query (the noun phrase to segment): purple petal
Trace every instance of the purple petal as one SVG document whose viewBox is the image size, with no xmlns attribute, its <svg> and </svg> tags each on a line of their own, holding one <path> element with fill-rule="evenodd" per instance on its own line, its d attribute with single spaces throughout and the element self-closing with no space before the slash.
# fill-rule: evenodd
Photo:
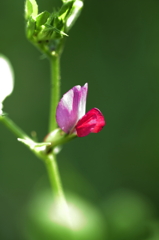
<svg viewBox="0 0 159 240">
<path fill-rule="evenodd" d="M 74 130 L 74 128 L 79 119 L 85 114 L 86 102 L 87 93 L 88 89 L 88 85 L 87 83 L 82 87 L 78 85 L 69 90 L 67 93 L 65 93 L 58 104 L 56 111 L 56 120 L 58 124 L 58 125 L 64 132 L 68 133 Z"/>
</svg>

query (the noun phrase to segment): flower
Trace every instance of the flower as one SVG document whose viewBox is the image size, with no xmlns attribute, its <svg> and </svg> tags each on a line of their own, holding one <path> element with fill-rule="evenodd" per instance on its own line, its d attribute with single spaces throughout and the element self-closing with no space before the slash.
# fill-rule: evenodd
<svg viewBox="0 0 159 240">
<path fill-rule="evenodd" d="M 102 130 L 106 123 L 103 115 L 100 111 L 99 109 L 95 108 L 92 109 L 85 114 L 86 104 L 86 100 L 88 89 L 88 84 L 86 83 L 83 87 L 79 86 L 80 85 L 75 86 L 66 93 L 63 96 L 58 104 L 56 111 L 56 120 L 57 122 L 59 127 L 65 132 L 69 134 L 74 133 L 76 133 L 78 137 L 82 137 L 86 136 L 91 133 L 96 133 Z"/>
<path fill-rule="evenodd" d="M 2 111 L 3 106 L 3 102 L 7 96 L 8 96 L 12 93 L 14 85 L 14 76 L 12 67 L 8 59 L 2 55 L 0 55 L 0 116 L 3 112 Z"/>
</svg>

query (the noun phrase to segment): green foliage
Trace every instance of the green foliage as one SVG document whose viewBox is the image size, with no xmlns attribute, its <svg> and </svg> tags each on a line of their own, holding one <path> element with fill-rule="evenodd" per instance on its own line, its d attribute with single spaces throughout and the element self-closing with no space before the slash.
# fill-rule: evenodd
<svg viewBox="0 0 159 240">
<path fill-rule="evenodd" d="M 31 39 L 33 36 L 34 32 L 36 28 L 36 23 L 34 19 L 30 16 L 28 22 L 27 20 L 26 29 L 27 29 L 26 34 L 28 39 Z"/>
<path fill-rule="evenodd" d="M 38 6 L 35 0 L 26 0 L 25 7 L 25 17 L 27 20 L 30 16 L 35 17 L 36 17 L 36 16 L 38 13 Z"/>
<path fill-rule="evenodd" d="M 74 1 L 70 1 L 70 2 L 63 4 L 63 5 L 59 11 L 58 14 L 58 20 L 60 20 L 64 22 L 67 20 L 68 13 L 69 13 L 72 8 L 73 2 Z"/>
<path fill-rule="evenodd" d="M 26 34 L 28 39 L 37 47 L 44 53 L 48 56 L 60 53 L 63 46 L 64 39 L 63 38 L 64 36 L 68 36 L 67 34 L 75 22 L 79 15 L 83 6 L 83 2 L 80 0 L 62 1 L 64 2 L 62 6 L 58 11 L 54 11 L 51 13 L 45 11 L 38 14 L 38 8 L 37 4 L 35 0 L 26 0 L 25 7 L 25 18 L 27 22 L 26 23 Z M 50 43 L 52 46 L 52 42 L 54 46 L 50 48 Z"/>
<path fill-rule="evenodd" d="M 66 25 L 67 31 L 69 31 L 76 21 L 80 14 L 83 7 L 83 1 L 79 0 L 75 0 L 77 1 L 74 1 L 69 12 L 67 16 Z"/>
<path fill-rule="evenodd" d="M 41 13 L 36 17 L 36 24 L 37 28 L 45 24 L 49 18 L 50 17 L 50 13 L 46 11 L 45 11 Z"/>
<path fill-rule="evenodd" d="M 71 0 L 62 0 L 63 3 L 66 3 L 70 1 Z"/>
<path fill-rule="evenodd" d="M 32 149 L 36 148 L 40 148 L 45 147 L 50 145 L 52 143 L 46 142 L 37 143 L 30 139 L 24 139 L 18 138 L 18 141 L 22 142 L 22 143 Z"/>
</svg>

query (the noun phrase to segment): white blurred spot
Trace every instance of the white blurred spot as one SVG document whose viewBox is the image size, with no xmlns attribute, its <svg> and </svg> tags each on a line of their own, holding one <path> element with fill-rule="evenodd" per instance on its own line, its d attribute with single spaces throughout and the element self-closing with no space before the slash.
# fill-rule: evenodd
<svg viewBox="0 0 159 240">
<path fill-rule="evenodd" d="M 1 55 L 0 56 L 0 114 L 2 114 L 2 110 L 3 106 L 2 101 L 3 103 L 4 99 L 12 93 L 14 85 L 14 75 L 12 67 L 8 59 Z"/>
<path fill-rule="evenodd" d="M 63 226 L 71 228 L 73 230 L 77 231 L 83 228 L 86 224 L 87 220 L 84 214 L 76 205 L 71 202 L 68 202 L 68 206 L 64 204 L 61 204 L 59 200 L 57 199 L 52 205 L 50 210 L 49 211 L 49 215 L 51 220 Z"/>
</svg>

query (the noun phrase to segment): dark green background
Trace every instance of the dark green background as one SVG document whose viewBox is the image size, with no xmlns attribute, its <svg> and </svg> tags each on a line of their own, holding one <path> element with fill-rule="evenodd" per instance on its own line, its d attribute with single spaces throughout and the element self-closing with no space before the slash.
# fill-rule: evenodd
<svg viewBox="0 0 159 240">
<path fill-rule="evenodd" d="M 69 34 L 62 58 L 61 75 L 62 79 L 61 92 L 63 94 L 75 85 L 84 85 L 87 81 L 89 86 L 87 110 L 96 107 L 102 111 L 107 121 L 106 127 L 98 134 L 92 134 L 84 138 L 77 139 L 64 146 L 63 151 L 57 156 L 62 179 L 65 190 L 72 191 L 92 202 L 98 207 L 116 190 L 125 189 L 141 195 L 152 204 L 157 219 L 159 208 L 159 73 L 159 0 L 149 0 L 127 1 L 123 0 L 105 1 L 85 0 L 85 5 L 82 14 Z M 29 134 L 34 129 L 37 133 L 41 142 L 47 133 L 49 104 L 50 70 L 48 60 L 40 60 L 41 54 L 25 39 L 24 5 L 24 1 L 16 0 L 0 0 L 0 52 L 9 58 L 14 68 L 15 74 L 15 88 L 13 94 L 6 100 L 4 109 L 15 122 Z M 19 230 L 16 223 L 20 210 L 25 207 L 32 192 L 41 181 L 49 185 L 44 165 L 24 146 L 1 124 L 0 125 L 0 221 L 0 239 L 5 240 L 14 239 L 19 240 Z M 51 12 L 54 6 L 60 6 L 60 1 L 38 0 L 40 11 L 47 10 Z"/>
</svg>

